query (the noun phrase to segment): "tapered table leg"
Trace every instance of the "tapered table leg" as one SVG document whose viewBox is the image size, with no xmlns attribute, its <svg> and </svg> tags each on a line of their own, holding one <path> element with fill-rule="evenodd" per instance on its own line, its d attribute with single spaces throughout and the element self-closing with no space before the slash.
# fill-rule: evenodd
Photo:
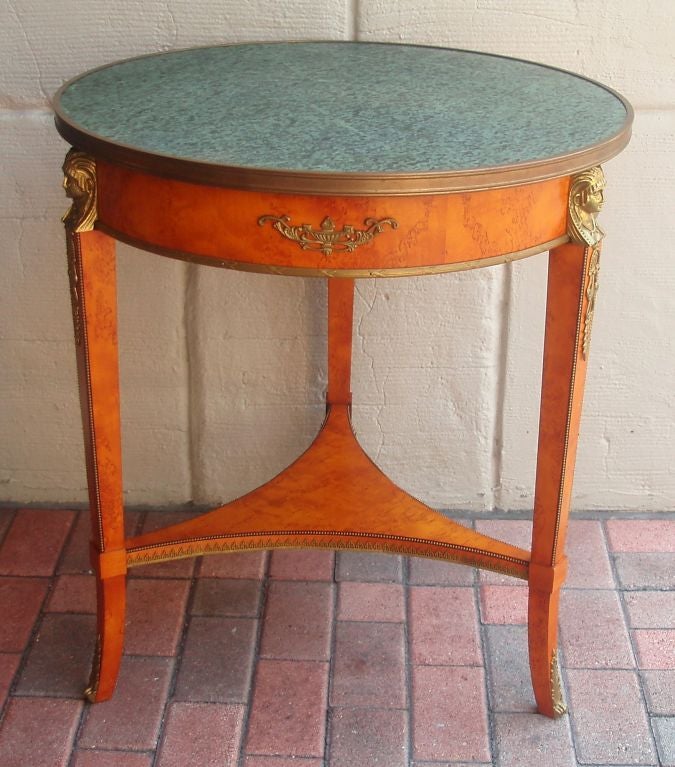
<svg viewBox="0 0 675 767">
<path fill-rule="evenodd" d="M 118 359 L 115 240 L 94 230 L 96 181 L 94 161 L 83 153 L 71 149 L 64 165 L 66 191 L 74 201 L 65 218 L 68 260 L 87 471 L 91 520 L 91 558 L 97 581 L 98 624 L 96 649 L 90 683 L 84 694 L 91 702 L 109 699 L 114 691 L 122 654 L 125 617 L 125 589 L 126 557 L 123 520 Z"/>
<path fill-rule="evenodd" d="M 586 368 L 586 360 L 597 282 L 599 247 L 573 243 L 560 246 L 550 252 L 549 263 L 543 371 L 531 561 L 529 573 L 529 604 L 528 627 L 531 675 L 538 711 L 550 717 L 560 716 L 566 710 L 562 697 L 557 658 L 558 610 L 560 590 L 565 577 L 567 562 L 564 551 Z"/>
<path fill-rule="evenodd" d="M 334 405 L 351 405 L 351 371 L 352 349 L 354 280 L 350 279 L 328 279 L 328 383 L 326 397 L 327 407 Z"/>
<path fill-rule="evenodd" d="M 68 233 L 71 256 L 71 281 L 73 285 L 73 303 L 77 348 L 78 371 L 87 468 L 92 537 L 91 546 L 92 565 L 96 573 L 98 616 L 97 645 L 90 683 L 85 695 L 93 702 L 109 699 L 114 690 L 122 653 L 124 630 L 126 557 L 124 549 L 118 371 L 115 262 L 115 241 L 100 232 Z"/>
</svg>

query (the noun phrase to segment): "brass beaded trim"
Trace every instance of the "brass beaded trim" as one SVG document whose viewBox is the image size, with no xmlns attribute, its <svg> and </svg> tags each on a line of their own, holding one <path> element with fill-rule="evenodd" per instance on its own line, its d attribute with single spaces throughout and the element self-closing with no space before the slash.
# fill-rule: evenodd
<svg viewBox="0 0 675 767">
<path fill-rule="evenodd" d="M 586 291 L 587 302 L 583 328 L 582 350 L 583 358 L 587 360 L 590 346 L 590 340 L 595 308 L 595 303 L 599 285 L 598 277 L 600 269 L 600 249 L 599 244 L 596 247 L 592 248 L 588 268 L 588 281 Z"/>
<path fill-rule="evenodd" d="M 463 555 L 478 557 L 485 556 L 493 559 L 492 563 L 480 564 L 476 566 L 527 580 L 529 562 L 515 557 L 466 546 L 428 539 L 390 534 L 349 531 L 299 530 L 295 531 L 274 531 L 248 532 L 198 537 L 182 541 L 173 541 L 128 548 L 127 565 L 131 567 L 156 562 L 231 551 L 279 548 L 320 548 L 394 552 L 412 556 L 422 556 L 450 561 L 465 561 Z M 421 554 L 414 544 L 433 546 L 448 552 L 432 551 Z M 362 540 L 352 542 L 349 538 Z M 452 551 L 457 552 L 454 556 L 450 555 Z"/>
</svg>

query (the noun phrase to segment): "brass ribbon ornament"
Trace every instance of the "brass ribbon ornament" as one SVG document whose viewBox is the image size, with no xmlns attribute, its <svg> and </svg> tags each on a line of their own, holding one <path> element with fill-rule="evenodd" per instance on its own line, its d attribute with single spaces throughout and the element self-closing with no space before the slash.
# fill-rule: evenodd
<svg viewBox="0 0 675 767">
<path fill-rule="evenodd" d="M 336 230 L 333 220 L 328 216 L 323 219 L 318 230 L 308 223 L 294 226 L 290 224 L 291 218 L 287 215 L 279 217 L 271 215 L 263 215 L 258 220 L 258 225 L 263 226 L 268 222 L 272 222 L 272 226 L 285 238 L 298 243 L 303 250 L 320 251 L 328 257 L 335 251 L 346 251 L 351 253 L 358 247 L 371 241 L 374 237 L 382 232 L 385 224 L 395 230 L 398 226 L 398 222 L 392 218 L 385 218 L 378 220 L 371 218 L 365 219 L 364 224 L 367 228 L 360 230 L 351 225 L 344 225 L 341 230 Z"/>
<path fill-rule="evenodd" d="M 587 304 L 583 328 L 582 351 L 583 358 L 587 359 L 589 353 L 591 332 L 595 308 L 596 297 L 599 285 L 598 277 L 600 269 L 600 250 L 598 246 L 591 250 L 588 268 L 588 281 L 586 289 Z"/>
</svg>

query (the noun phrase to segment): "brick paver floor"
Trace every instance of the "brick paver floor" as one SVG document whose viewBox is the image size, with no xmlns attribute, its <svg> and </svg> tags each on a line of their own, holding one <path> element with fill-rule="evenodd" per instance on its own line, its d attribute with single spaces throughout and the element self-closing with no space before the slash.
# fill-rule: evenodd
<svg viewBox="0 0 675 767">
<path fill-rule="evenodd" d="M 675 765 L 675 515 L 625 516 L 580 515 L 571 522 L 568 544 L 570 574 L 561 605 L 561 665 L 570 714 L 554 722 L 535 714 L 527 663 L 526 585 L 513 579 L 444 563 L 367 554 L 322 551 L 237 554 L 138 568 L 130 576 L 126 650 L 116 694 L 110 702 L 93 706 L 83 702 L 94 638 L 94 584 L 87 560 L 87 521 L 84 511 L 28 509 L 0 509 L 0 766 L 5 767 L 447 767 L 576 767 L 580 765 Z M 529 521 L 504 515 L 471 519 L 465 514 L 462 523 L 514 543 L 528 545 Z M 152 511 L 128 514 L 129 528 L 137 531 L 184 518 L 185 514 Z"/>
</svg>

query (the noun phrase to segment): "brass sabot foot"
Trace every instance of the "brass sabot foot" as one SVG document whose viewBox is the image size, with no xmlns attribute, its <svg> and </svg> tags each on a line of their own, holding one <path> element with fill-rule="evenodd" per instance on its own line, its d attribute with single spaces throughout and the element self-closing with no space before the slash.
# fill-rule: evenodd
<svg viewBox="0 0 675 767">
<path fill-rule="evenodd" d="M 551 692 L 554 717 L 557 718 L 566 714 L 568 710 L 563 697 L 562 685 L 557 655 L 557 651 L 554 649 L 551 659 Z"/>
</svg>

